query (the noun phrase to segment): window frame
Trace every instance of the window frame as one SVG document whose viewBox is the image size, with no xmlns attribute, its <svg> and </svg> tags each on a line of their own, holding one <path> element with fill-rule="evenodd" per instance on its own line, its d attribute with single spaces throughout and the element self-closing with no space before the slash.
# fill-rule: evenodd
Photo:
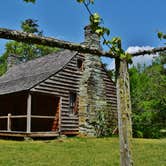
<svg viewBox="0 0 166 166">
<path fill-rule="evenodd" d="M 76 105 L 77 107 L 77 93 L 74 91 L 70 91 L 69 94 L 69 110 L 70 114 L 75 114 L 75 110 L 74 112 Z"/>
</svg>

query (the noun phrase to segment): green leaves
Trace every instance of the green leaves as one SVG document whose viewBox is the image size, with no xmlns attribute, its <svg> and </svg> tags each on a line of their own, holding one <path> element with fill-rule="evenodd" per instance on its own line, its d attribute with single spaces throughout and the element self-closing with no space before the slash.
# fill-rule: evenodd
<svg viewBox="0 0 166 166">
<path fill-rule="evenodd" d="M 99 35 L 100 37 L 104 35 L 105 33 L 108 37 L 110 33 L 110 31 L 108 28 L 102 27 L 97 27 L 99 28 L 95 30 L 95 33 Z"/>
<path fill-rule="evenodd" d="M 30 33 L 34 33 L 38 34 L 38 35 L 42 33 L 42 32 L 38 30 L 38 26 L 37 22 L 38 20 L 31 19 L 27 19 L 21 23 L 21 27 L 24 32 Z"/>
<path fill-rule="evenodd" d="M 86 0 L 77 0 L 78 3 L 82 3 Z"/>
<path fill-rule="evenodd" d="M 166 92 L 165 94 L 166 88 L 166 79 L 165 70 L 161 61 L 158 60 L 158 58 L 162 58 L 161 55 L 156 59 L 154 60 L 151 66 L 144 66 L 139 64 L 137 67 L 133 67 L 129 69 L 130 77 L 131 98 L 132 103 L 133 117 L 133 126 L 134 136 L 140 136 L 136 134 L 138 131 L 142 132 L 144 138 L 145 137 L 156 137 L 157 132 L 159 132 L 163 124 L 163 128 L 165 127 L 166 111 Z M 152 131 L 152 129 L 155 129 L 156 127 L 157 131 Z"/>
<path fill-rule="evenodd" d="M 121 38 L 117 37 L 113 37 L 110 41 L 107 41 L 107 43 L 111 44 L 112 47 L 111 47 L 110 51 L 114 52 L 115 54 L 120 56 L 120 55 L 124 54 L 124 52 L 121 46 Z"/>
<path fill-rule="evenodd" d="M 98 13 L 94 13 L 94 14 L 90 16 L 90 22 L 93 24 L 98 24 L 99 25 L 101 21 L 101 19 Z"/>
<path fill-rule="evenodd" d="M 109 42 L 111 43 L 113 47 L 117 47 L 117 48 L 121 49 L 121 38 L 119 37 L 113 37 L 111 41 Z"/>
<path fill-rule="evenodd" d="M 108 28 L 100 26 L 102 18 L 101 20 L 101 18 L 99 14 L 98 13 L 94 13 L 94 14 L 90 16 L 90 24 L 93 32 L 99 35 L 100 37 L 105 35 L 106 33 L 107 37 L 110 33 L 110 30 Z"/>
<path fill-rule="evenodd" d="M 163 33 L 162 32 L 158 32 L 157 34 L 159 39 L 161 40 L 163 36 Z"/>
<path fill-rule="evenodd" d="M 130 54 L 123 52 L 125 53 L 121 53 L 120 56 L 121 61 L 122 60 L 126 60 L 130 65 L 132 62 L 132 56 Z"/>
<path fill-rule="evenodd" d="M 14 54 L 19 56 L 20 58 L 20 60 L 24 61 L 24 62 L 35 58 L 38 57 L 47 55 L 50 53 L 58 51 L 59 49 L 51 47 L 34 44 L 28 44 L 20 42 L 12 41 L 10 41 L 5 44 L 5 51 L 1 57 L 0 58 L 0 76 L 5 73 L 7 69 L 7 65 L 6 60 L 7 62 L 7 58 L 10 54 Z M 21 29 L 25 32 L 31 33 L 39 35 L 42 35 L 42 31 L 39 31 L 37 21 L 38 20 L 28 19 L 24 21 L 23 21 L 21 25 Z"/>
<path fill-rule="evenodd" d="M 110 30 L 108 28 L 100 26 L 102 20 L 99 14 L 98 13 L 94 13 L 94 14 L 90 16 L 90 23 L 92 31 L 100 36 L 100 37 L 105 35 L 106 33 L 107 37 L 110 33 Z"/>
<path fill-rule="evenodd" d="M 118 55 L 121 60 L 125 60 L 129 63 L 132 63 L 132 56 L 124 51 L 122 48 L 121 39 L 120 37 L 114 37 L 110 40 L 104 40 L 103 44 L 109 44 L 111 45 L 110 52 L 112 52 L 117 55 Z"/>
<path fill-rule="evenodd" d="M 32 3 L 35 3 L 37 1 L 35 0 L 22 0 L 25 2 L 30 3 L 28 2 Z"/>
<path fill-rule="evenodd" d="M 157 35 L 160 40 L 162 39 L 166 39 L 166 34 L 165 34 L 162 32 L 158 32 Z"/>
<path fill-rule="evenodd" d="M 94 0 L 87 0 L 88 5 L 89 3 L 94 4 Z M 78 3 L 82 3 L 86 2 L 86 0 L 77 0 Z"/>
</svg>

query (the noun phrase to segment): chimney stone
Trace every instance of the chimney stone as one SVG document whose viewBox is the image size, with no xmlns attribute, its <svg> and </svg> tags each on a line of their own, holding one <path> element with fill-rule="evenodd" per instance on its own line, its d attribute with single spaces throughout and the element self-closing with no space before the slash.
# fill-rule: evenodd
<svg viewBox="0 0 166 166">
<path fill-rule="evenodd" d="M 97 33 L 92 32 L 91 26 L 90 25 L 86 25 L 88 26 L 85 26 L 84 31 L 85 39 L 83 43 L 82 44 L 87 46 L 93 49 L 100 49 L 101 50 L 102 49 L 100 43 L 100 38 Z"/>
</svg>

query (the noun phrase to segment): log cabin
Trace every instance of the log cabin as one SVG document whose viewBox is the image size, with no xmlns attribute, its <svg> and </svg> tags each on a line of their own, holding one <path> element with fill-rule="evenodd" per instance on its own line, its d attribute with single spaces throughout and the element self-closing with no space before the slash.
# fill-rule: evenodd
<svg viewBox="0 0 166 166">
<path fill-rule="evenodd" d="M 31 137 L 54 137 L 60 134 L 71 135 L 76 135 L 80 133 L 88 135 L 95 135 L 95 129 L 91 122 L 93 121 L 96 115 L 96 111 L 105 110 L 109 115 L 110 127 L 115 128 L 117 125 L 117 113 L 116 88 L 115 83 L 111 80 L 102 64 L 100 57 L 92 54 L 85 54 L 68 50 L 62 50 L 55 53 L 26 62 L 19 62 L 17 56 L 11 55 L 8 59 L 8 70 L 4 75 L 0 77 L 0 136 Z M 91 32 L 90 26 L 85 26 L 85 41 L 80 44 L 93 48 L 101 49 L 99 36 Z"/>
</svg>

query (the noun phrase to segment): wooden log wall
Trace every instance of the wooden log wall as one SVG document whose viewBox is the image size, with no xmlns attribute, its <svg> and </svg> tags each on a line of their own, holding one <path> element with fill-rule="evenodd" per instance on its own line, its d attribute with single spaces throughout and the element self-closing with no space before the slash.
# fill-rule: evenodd
<svg viewBox="0 0 166 166">
<path fill-rule="evenodd" d="M 110 122 L 112 127 L 115 128 L 118 126 L 118 121 L 117 106 L 116 88 L 116 86 L 115 82 L 114 82 L 111 80 L 106 72 L 107 71 L 103 68 L 102 70 L 103 78 L 105 85 L 105 90 L 106 94 L 107 104 L 111 107 L 110 110 L 108 110 L 110 114 L 109 114 L 111 117 L 111 122 Z"/>
<path fill-rule="evenodd" d="M 61 117 L 60 121 L 61 121 L 60 127 L 61 129 L 61 133 L 68 134 L 77 133 L 79 130 L 79 122 L 78 115 L 77 115 L 70 113 L 69 108 L 70 92 L 76 92 L 78 96 L 79 92 L 79 82 L 81 75 L 82 77 L 82 72 L 77 66 L 77 59 L 83 59 L 83 56 L 79 55 L 76 55 L 63 69 L 56 74 L 51 77 L 37 86 L 32 89 L 32 91 L 40 92 L 45 93 L 50 93 L 54 94 L 59 97 L 61 97 Z"/>
</svg>

